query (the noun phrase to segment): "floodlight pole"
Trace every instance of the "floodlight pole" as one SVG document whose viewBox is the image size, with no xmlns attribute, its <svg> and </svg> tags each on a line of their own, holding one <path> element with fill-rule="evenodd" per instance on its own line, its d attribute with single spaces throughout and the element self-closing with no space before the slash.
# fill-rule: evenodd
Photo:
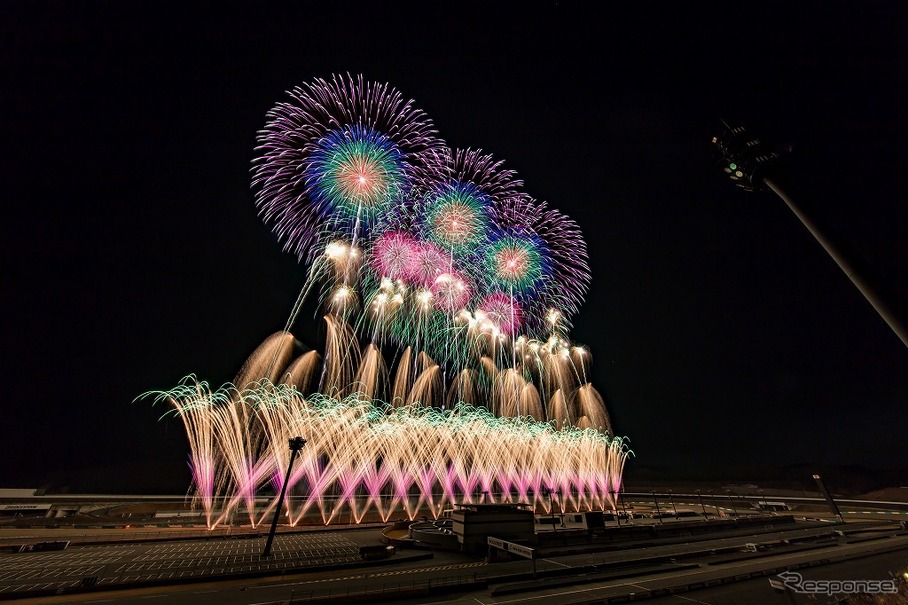
<svg viewBox="0 0 908 605">
<path fill-rule="evenodd" d="M 826 500 L 833 514 L 839 523 L 844 523 L 844 520 L 840 511 L 831 494 L 826 487 L 820 475 L 818 474 L 813 474 L 812 477 L 815 481 L 822 494 Z"/>
<path fill-rule="evenodd" d="M 620 518 L 620 513 L 618 509 L 617 498 L 618 492 L 615 490 L 610 490 L 609 492 L 613 498 L 613 508 L 618 527 L 622 526 L 621 525 Z"/>
<path fill-rule="evenodd" d="M 563 494 L 563 490 L 559 487 L 556 493 L 558 494 L 559 498 L 560 522 L 560 527 L 566 527 L 564 523 L 564 517 Z"/>
<path fill-rule="evenodd" d="M 798 201 L 797 188 L 793 186 L 791 175 L 780 153 L 765 149 L 760 140 L 750 135 L 743 126 L 732 128 L 723 121 L 724 130 L 721 135 L 713 138 L 718 158 L 729 178 L 740 187 L 750 191 L 768 188 L 781 198 L 837 264 L 903 343 L 908 348 L 908 313 L 897 297 L 890 292 L 869 267 L 845 242 L 833 234 L 809 208 Z"/>
<path fill-rule="evenodd" d="M 621 495 L 624 487 L 623 484 L 619 486 L 618 495 L 618 500 L 622 507 L 622 509 L 625 515 L 625 519 L 626 525 L 630 525 L 630 517 L 627 511 L 626 506 L 624 499 L 622 499 Z"/>
<path fill-rule="evenodd" d="M 548 488 L 548 494 L 550 501 L 550 513 L 553 529 L 553 533 L 557 531 L 554 509 L 554 488 Z"/>
<path fill-rule="evenodd" d="M 735 503 L 733 497 L 732 499 L 732 494 L 731 490 L 726 490 L 726 493 L 731 504 L 734 515 L 735 520 L 738 516 Z"/>
<path fill-rule="evenodd" d="M 716 517 L 717 519 L 721 518 L 721 514 L 720 509 L 718 502 L 718 500 L 715 496 L 712 490 L 710 488 L 709 493 L 710 497 L 713 498 L 713 504 L 715 508 L 716 512 Z"/>
<path fill-rule="evenodd" d="M 659 518 L 660 523 L 664 523 L 663 519 L 662 518 L 661 511 L 658 504 L 657 495 L 655 490 L 653 490 L 652 493 L 654 499 L 654 503 L 656 510 L 657 517 Z"/>
<path fill-rule="evenodd" d="M 280 514 L 288 485 L 293 464 L 298 453 L 302 449 L 307 441 L 301 437 L 297 436 L 289 440 L 289 446 L 291 454 L 287 469 L 286 475 L 279 495 L 271 525 L 262 556 L 264 559 L 272 555 L 271 550 Z"/>
<path fill-rule="evenodd" d="M 881 286 L 873 279 L 861 260 L 843 242 L 839 241 L 813 216 L 806 210 L 803 204 L 798 204 L 795 197 L 791 194 L 792 189 L 788 186 L 784 174 L 771 174 L 763 177 L 763 182 L 784 201 L 825 250 L 894 332 L 908 348 L 908 326 L 894 307 L 892 301 L 880 290 Z"/>
</svg>

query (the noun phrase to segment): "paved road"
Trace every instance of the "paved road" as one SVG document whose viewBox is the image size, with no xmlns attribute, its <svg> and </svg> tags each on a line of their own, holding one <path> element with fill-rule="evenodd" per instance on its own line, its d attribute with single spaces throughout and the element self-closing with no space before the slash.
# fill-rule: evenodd
<svg viewBox="0 0 908 605">
<path fill-rule="evenodd" d="M 0 587 L 39 588 L 51 580 L 63 587 L 91 573 L 100 576 L 102 586 L 117 581 L 137 581 L 152 579 L 206 578 L 215 573 L 235 573 L 253 569 L 269 569 L 278 575 L 288 566 L 298 567 L 359 561 L 357 544 L 351 538 L 368 543 L 371 531 L 327 532 L 278 536 L 275 560 L 259 561 L 262 539 L 196 541 L 81 547 L 55 553 L 25 553 L 18 555 L 0 555 Z M 151 587 L 140 590 L 101 592 L 44 599 L 40 602 L 89 602 L 146 603 L 146 599 L 165 598 L 174 603 L 196 603 L 204 601 L 238 605 L 351 592 L 386 592 L 381 601 L 390 602 L 400 588 L 423 589 L 474 583 L 477 579 L 493 583 L 518 580 L 513 574 L 528 576 L 532 563 L 522 560 L 491 565 L 463 555 L 437 553 L 432 561 L 399 563 L 379 568 L 313 572 L 303 575 Z M 605 569 L 609 564 L 636 565 L 652 576 L 651 580 L 675 582 L 700 561 L 708 572 L 754 562 L 742 560 L 740 551 L 722 555 L 724 549 L 739 550 L 745 542 L 776 542 L 773 553 L 758 553 L 764 563 L 780 556 L 822 558 L 817 553 L 835 552 L 839 545 L 810 544 L 812 538 L 829 534 L 834 528 L 825 526 L 805 529 L 792 529 L 760 535 L 727 537 L 686 544 L 659 545 L 628 550 L 545 558 L 536 562 L 540 572 L 563 571 L 567 568 Z M 469 593 L 482 603 L 523 602 L 514 598 L 529 596 L 491 597 L 487 589 Z M 612 580 L 614 587 L 641 585 L 640 581 Z M 576 593 L 562 588 L 551 594 L 557 600 Z M 784 547 L 777 544 L 783 538 L 792 541 L 804 540 L 808 543 Z M 872 544 L 853 545 L 848 548 L 870 548 L 884 541 L 879 539 Z M 588 585 L 578 586 L 576 594 L 585 595 Z M 437 590 L 433 596 L 423 595 L 418 603 L 438 596 Z M 779 549 L 789 549 L 786 555 L 777 554 Z"/>
<path fill-rule="evenodd" d="M 275 540 L 272 557 L 264 560 L 260 556 L 264 546 L 264 538 L 244 539 L 164 542 L 72 547 L 62 551 L 0 554 L 0 595 L 37 590 L 53 590 L 77 586 L 86 578 L 95 578 L 98 586 L 162 580 L 176 580 L 257 571 L 272 571 L 278 573 L 285 570 L 360 562 L 359 545 L 346 534 L 335 532 L 320 532 L 309 534 L 280 535 Z M 379 544 L 377 534 L 373 541 Z"/>
<path fill-rule="evenodd" d="M 814 597 L 802 594 L 775 591 L 770 587 L 768 578 L 759 578 L 677 595 L 652 599 L 650 603 L 658 605 L 689 605 L 693 603 L 704 605 L 822 605 L 826 603 L 839 603 L 844 594 Z M 889 580 L 891 573 L 901 574 L 908 570 L 908 551 L 903 550 L 895 552 L 865 557 L 824 566 L 803 569 L 798 572 L 807 580 Z M 908 591 L 908 586 L 902 584 L 901 591 Z"/>
<path fill-rule="evenodd" d="M 263 560 L 260 556 L 263 546 L 263 538 L 199 540 L 71 547 L 65 551 L 0 554 L 0 596 L 30 591 L 67 589 L 79 586 L 87 578 L 93 578 L 98 587 L 156 581 L 176 581 L 252 572 L 283 572 L 289 570 L 353 564 L 360 562 L 358 544 L 367 543 L 379 544 L 379 533 L 376 529 L 343 532 L 321 532 L 281 535 L 276 538 L 273 558 Z M 800 540 L 831 533 L 829 526 L 804 529 L 792 529 L 761 536 L 719 538 L 680 545 L 674 544 L 600 553 L 567 556 L 538 562 L 540 569 L 587 566 L 674 556 L 689 553 L 740 547 L 745 542 Z M 530 563 L 521 561 L 494 566 L 491 573 L 505 575 L 524 572 Z M 394 572 L 384 572 L 387 576 L 398 575 Z M 461 563 L 470 558 L 461 556 Z"/>
<path fill-rule="evenodd" d="M 698 583 L 706 587 L 714 583 L 718 584 L 723 577 L 733 577 L 807 563 L 811 561 L 847 556 L 861 555 L 876 550 L 891 548 L 899 549 L 902 557 L 908 556 L 908 535 L 875 541 L 846 545 L 835 545 L 806 552 L 786 553 L 715 565 L 701 565 L 695 568 L 672 571 L 663 570 L 654 574 L 621 579 L 610 579 L 578 585 L 549 588 L 531 592 L 493 596 L 488 591 L 468 593 L 454 599 L 438 599 L 431 602 L 453 605 L 569 605 L 586 603 L 595 601 L 607 603 L 609 599 L 618 598 L 634 593 L 641 597 L 646 594 L 658 594 L 676 585 Z M 698 590 L 685 593 L 676 599 L 662 602 L 698 603 Z M 769 603 L 766 598 L 758 603 Z M 768 586 L 767 578 L 761 578 Z"/>
<path fill-rule="evenodd" d="M 187 584 L 118 590 L 110 592 L 95 592 L 16 600 L 15 605 L 70 603 L 104 603 L 153 605 L 155 599 L 161 599 L 168 604 L 183 605 L 210 603 L 230 605 L 245 605 L 302 599 L 313 590 L 323 593 L 334 592 L 347 592 L 351 586 L 370 585 L 374 591 L 388 590 L 393 593 L 401 586 L 425 581 L 429 578 L 460 578 L 473 580 L 473 574 L 485 567 L 487 563 L 452 553 L 436 553 L 431 560 L 410 561 L 382 567 L 309 572 L 255 579 L 245 578 Z"/>
</svg>

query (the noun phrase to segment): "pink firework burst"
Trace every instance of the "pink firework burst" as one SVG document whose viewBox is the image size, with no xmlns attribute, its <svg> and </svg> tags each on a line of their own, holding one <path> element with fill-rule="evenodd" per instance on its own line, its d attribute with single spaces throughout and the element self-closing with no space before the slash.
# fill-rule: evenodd
<svg viewBox="0 0 908 605">
<path fill-rule="evenodd" d="M 435 303 L 436 308 L 443 311 L 450 312 L 456 311 L 465 307 L 470 297 L 471 290 L 465 278 L 454 272 L 443 273 L 436 278 L 432 285 L 431 290 Z"/>
<path fill-rule="evenodd" d="M 410 275 L 417 261 L 419 250 L 419 242 L 408 233 L 400 231 L 393 231 L 382 234 L 375 239 L 372 250 L 371 264 L 376 272 L 382 277 L 388 277 L 395 280 L 400 279 L 406 280 Z"/>
<path fill-rule="evenodd" d="M 418 242 L 414 261 L 411 265 L 409 275 L 411 282 L 430 289 L 437 278 L 443 273 L 450 272 L 450 257 L 438 246 L 429 242 L 422 241 Z"/>
<path fill-rule="evenodd" d="M 481 315 L 483 322 L 487 322 L 501 332 L 508 335 L 514 335 L 522 322 L 522 312 L 519 302 L 507 294 L 500 292 L 493 292 L 484 298 L 477 311 L 477 319 Z"/>
</svg>

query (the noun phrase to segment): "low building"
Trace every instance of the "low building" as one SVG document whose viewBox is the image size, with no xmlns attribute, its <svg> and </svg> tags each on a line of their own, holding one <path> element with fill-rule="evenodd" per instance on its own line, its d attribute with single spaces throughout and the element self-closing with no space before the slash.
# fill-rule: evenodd
<svg viewBox="0 0 908 605">
<path fill-rule="evenodd" d="M 450 516 L 453 521 L 453 531 L 456 535 L 462 551 L 467 552 L 486 551 L 488 536 L 517 542 L 534 540 L 534 512 L 530 504 L 522 503 L 484 503 L 480 504 L 457 504 Z"/>
</svg>

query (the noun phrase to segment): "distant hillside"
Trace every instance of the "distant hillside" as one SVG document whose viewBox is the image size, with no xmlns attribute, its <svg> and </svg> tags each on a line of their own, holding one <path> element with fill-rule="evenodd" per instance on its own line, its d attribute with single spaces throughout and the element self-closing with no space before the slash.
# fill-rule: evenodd
<svg viewBox="0 0 908 605">
<path fill-rule="evenodd" d="M 894 502 L 908 502 L 908 486 L 904 487 L 886 488 L 869 492 L 863 496 L 865 499 Z"/>
<path fill-rule="evenodd" d="M 816 473 L 820 474 L 830 492 L 847 496 L 856 496 L 877 491 L 881 491 L 898 495 L 900 486 L 908 486 L 908 469 L 875 469 L 858 466 L 816 466 L 800 465 L 778 466 L 718 467 L 702 467 L 681 469 L 651 466 L 637 466 L 631 462 L 625 469 L 625 483 L 628 490 L 663 487 L 682 486 L 697 489 L 720 489 L 730 485 L 742 487 L 742 491 L 757 488 L 815 492 L 817 487 L 811 476 Z"/>
</svg>

